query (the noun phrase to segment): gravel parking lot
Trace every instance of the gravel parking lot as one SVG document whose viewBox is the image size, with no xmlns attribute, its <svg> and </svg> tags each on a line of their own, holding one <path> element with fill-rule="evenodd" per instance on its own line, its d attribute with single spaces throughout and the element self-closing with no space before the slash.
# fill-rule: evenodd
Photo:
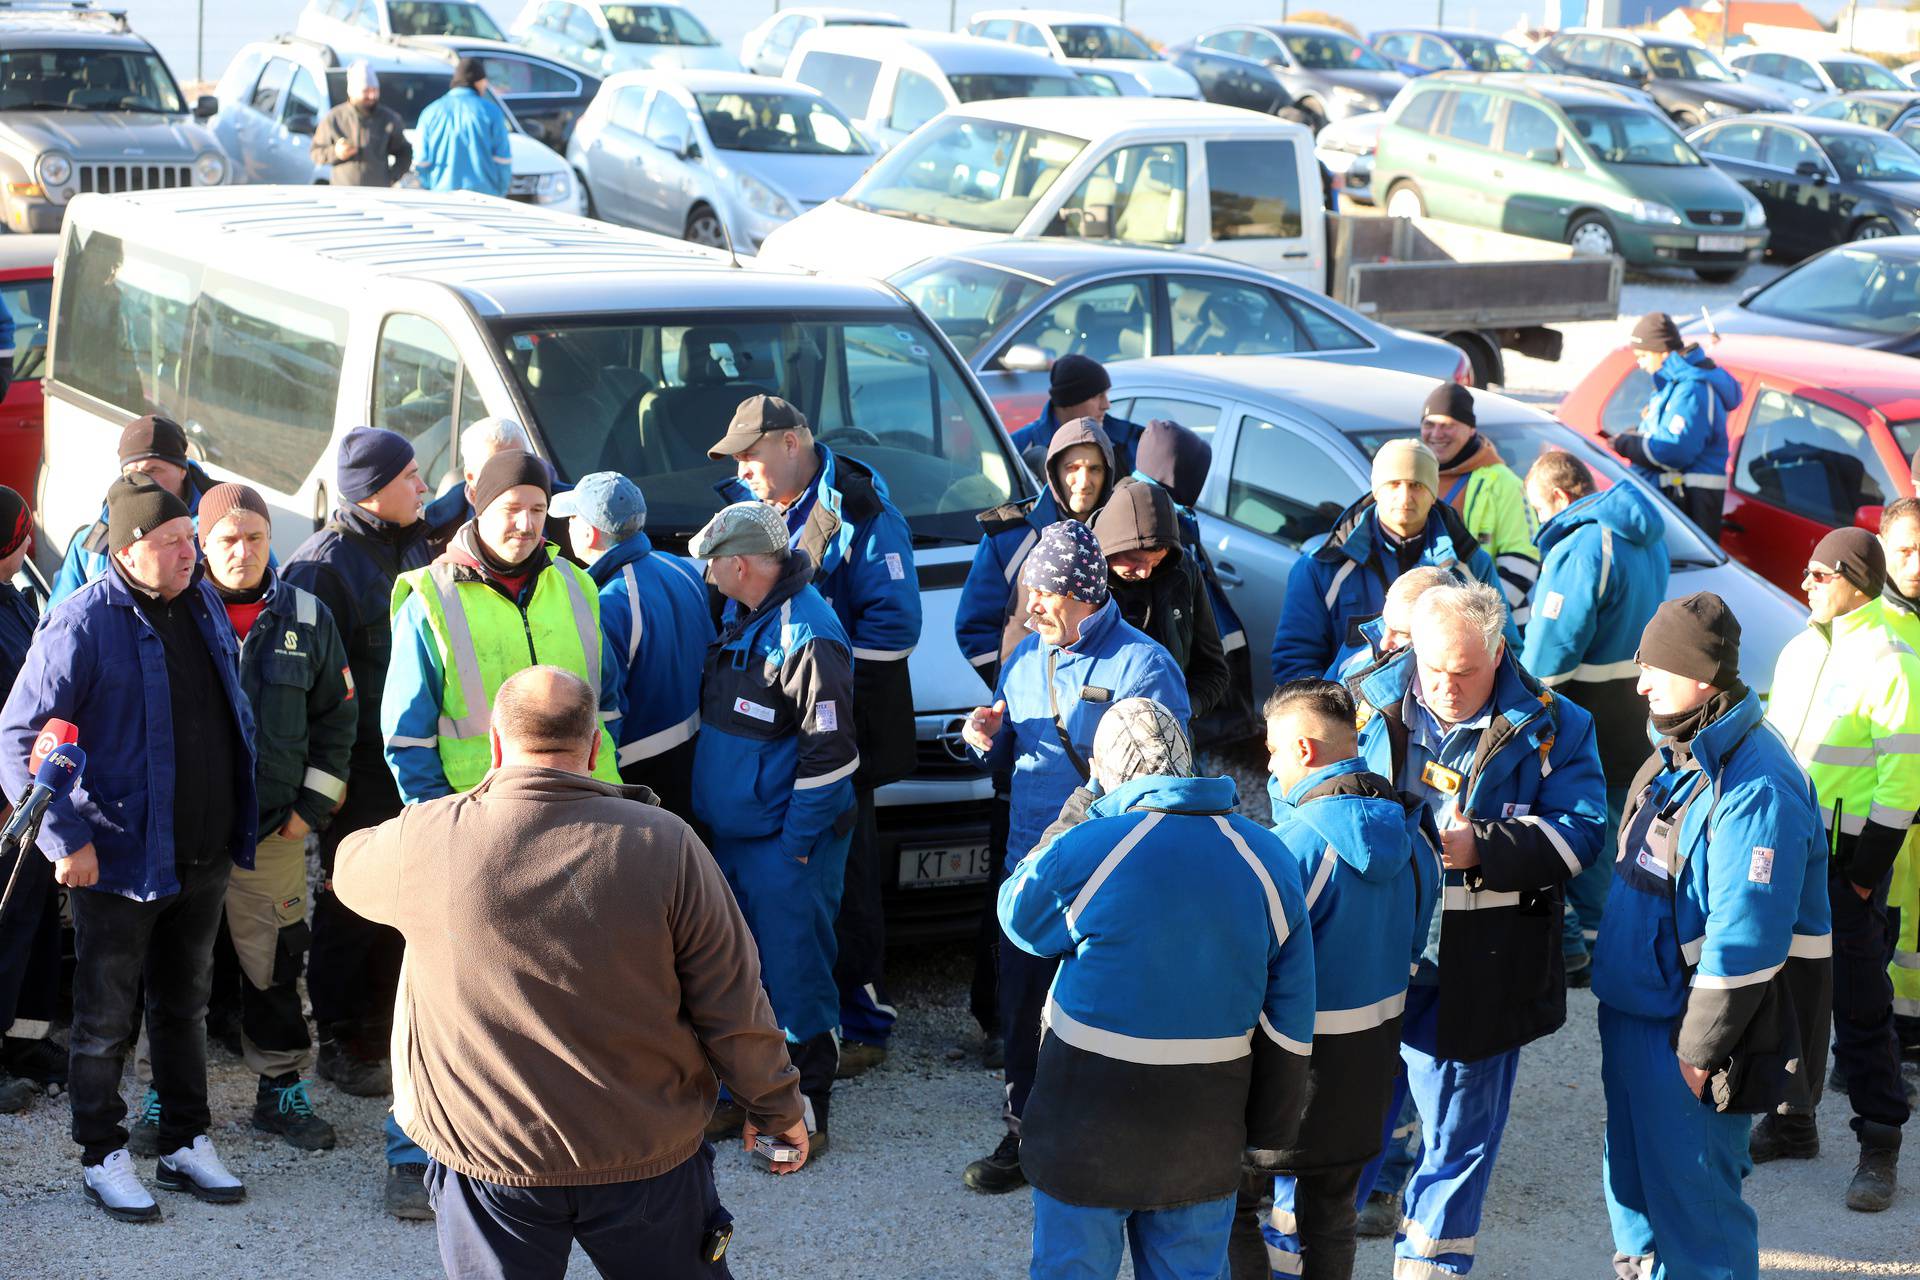
<svg viewBox="0 0 1920 1280">
<path fill-rule="evenodd" d="M 1026 1264 L 1030 1211 L 1025 1194 L 988 1198 L 961 1189 L 959 1171 L 998 1140 L 999 1082 L 978 1060 L 978 1034 L 967 1011 L 968 956 L 957 947 L 910 951 L 894 957 L 893 994 L 903 1016 L 891 1060 L 866 1078 L 837 1088 L 832 1153 L 793 1179 L 755 1173 L 739 1150 L 723 1151 L 718 1164 L 722 1195 L 738 1219 L 732 1270 L 741 1277 L 980 1277 L 1020 1275 Z M 43 1100 L 25 1115 L 0 1116 L 0 1279 L 53 1280 L 140 1275 L 155 1280 L 240 1276 L 345 1280 L 438 1275 L 433 1230 L 388 1219 L 381 1213 L 381 1102 L 350 1098 L 316 1082 L 314 1103 L 342 1134 L 337 1151 L 308 1155 L 251 1135 L 247 1122 L 254 1082 L 238 1061 L 216 1049 L 213 1067 L 214 1140 L 250 1192 L 244 1205 L 220 1208 L 162 1192 L 165 1223 L 138 1227 L 111 1222 L 82 1199 L 64 1099 Z M 1594 1000 L 1580 990 L 1570 994 L 1568 1026 L 1526 1051 L 1479 1249 L 1478 1276 L 1542 1278 L 1610 1275 L 1611 1248 L 1600 1184 L 1603 1113 Z M 1920 1276 L 1920 1159 L 1905 1160 L 1908 1189 L 1891 1213 L 1852 1215 L 1841 1203 L 1854 1152 L 1843 1098 L 1822 1107 L 1822 1157 L 1759 1169 L 1746 1190 L 1761 1216 L 1762 1273 L 1769 1277 Z M 1648 308 L 1692 315 L 1778 273 L 1765 266 L 1735 286 L 1712 288 L 1685 278 L 1630 277 L 1619 321 L 1569 326 L 1563 362 L 1510 360 L 1512 391 L 1534 401 L 1553 402 Z M 1242 780 L 1248 812 L 1265 816 L 1256 758 L 1225 762 Z M 1391 1268 L 1388 1243 L 1363 1242 L 1359 1274 L 1384 1278 Z M 1153 1158 L 1153 1152 L 1089 1153 L 1089 1158 Z M 581 1255 L 573 1274 L 592 1274 Z"/>
</svg>

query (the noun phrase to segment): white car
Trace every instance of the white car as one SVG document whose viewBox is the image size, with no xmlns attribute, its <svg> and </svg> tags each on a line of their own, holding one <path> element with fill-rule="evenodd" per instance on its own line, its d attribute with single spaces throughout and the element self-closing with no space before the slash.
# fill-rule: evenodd
<svg viewBox="0 0 1920 1280">
<path fill-rule="evenodd" d="M 739 59 L 747 69 L 759 75 L 782 76 L 795 43 L 803 34 L 824 27 L 865 26 L 904 28 L 909 24 L 895 15 L 871 10 L 817 7 L 780 8 L 750 30 L 742 40 Z"/>
<path fill-rule="evenodd" d="M 742 67 L 687 7 L 673 3 L 628 3 L 611 0 L 529 0 L 510 28 L 511 40 L 603 77 L 620 71 L 679 68 L 738 71 Z"/>
<path fill-rule="evenodd" d="M 972 15 L 967 32 L 982 38 L 1034 48 L 1072 67 L 1084 78 L 1110 95 L 1171 97 L 1198 100 L 1202 97 L 1198 82 L 1190 73 L 1164 58 L 1136 31 L 1103 15 L 1073 10 L 987 10 Z"/>
<path fill-rule="evenodd" d="M 1311 136 L 1304 126 L 1233 107 L 1154 98 L 1079 98 L 994 101 L 951 108 L 880 159 L 846 195 L 797 218 L 770 235 L 761 254 L 775 262 L 886 275 L 936 254 L 953 254 L 996 239 L 1053 236 L 1200 251 L 1260 266 L 1316 293 L 1325 289 L 1325 224 L 1322 185 Z"/>
<path fill-rule="evenodd" d="M 1863 90 L 1904 91 L 1910 87 L 1880 63 L 1861 54 L 1848 53 L 1805 55 L 1778 50 L 1755 50 L 1742 52 L 1726 59 L 1747 81 L 1780 94 L 1791 102 L 1794 110 L 1803 112 L 1839 94 Z"/>
<path fill-rule="evenodd" d="M 1387 117 L 1386 112 L 1370 112 L 1327 123 L 1315 138 L 1316 156 L 1332 177 L 1332 189 L 1347 201 L 1372 205 L 1371 185 L 1374 153 L 1380 128 Z"/>
<path fill-rule="evenodd" d="M 442 36 L 505 41 L 506 37 L 498 23 L 476 0 L 309 0 L 296 22 L 295 34 L 331 45 L 363 45 L 369 41 L 384 41 L 395 37 Z"/>
<path fill-rule="evenodd" d="M 608 79 L 572 136 L 567 155 L 586 190 L 592 213 L 602 219 L 711 245 L 752 253 L 778 225 L 846 191 L 873 161 L 876 151 L 819 92 L 796 83 L 738 72 L 628 72 Z"/>
</svg>

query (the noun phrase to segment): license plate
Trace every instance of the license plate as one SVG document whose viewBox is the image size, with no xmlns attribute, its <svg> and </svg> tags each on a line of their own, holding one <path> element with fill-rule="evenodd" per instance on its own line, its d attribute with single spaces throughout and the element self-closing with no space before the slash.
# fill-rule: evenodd
<svg viewBox="0 0 1920 1280">
<path fill-rule="evenodd" d="M 1743 236 L 1720 235 L 1701 235 L 1698 239 L 1698 249 L 1702 252 L 1742 252 L 1746 247 L 1746 240 Z"/>
<path fill-rule="evenodd" d="M 977 845 L 906 847 L 899 851 L 899 886 L 904 889 L 984 883 L 990 875 L 990 847 L 983 843 Z"/>
</svg>

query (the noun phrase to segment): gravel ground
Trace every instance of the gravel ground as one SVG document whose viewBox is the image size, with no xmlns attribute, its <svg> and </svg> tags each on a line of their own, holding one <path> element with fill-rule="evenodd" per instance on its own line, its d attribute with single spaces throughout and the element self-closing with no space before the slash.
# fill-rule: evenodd
<svg viewBox="0 0 1920 1280">
<path fill-rule="evenodd" d="M 892 993 L 903 1015 L 890 1060 L 870 1075 L 837 1088 L 833 1149 L 815 1168 L 783 1180 L 757 1173 L 738 1149 L 720 1153 L 720 1192 L 738 1220 L 732 1261 L 736 1275 L 804 1280 L 874 1276 L 967 1279 L 1023 1273 L 1031 1213 L 1026 1194 L 987 1198 L 962 1189 L 958 1172 L 998 1141 L 999 1080 L 980 1064 L 978 1033 L 967 1011 L 968 956 L 956 946 L 896 953 Z M 211 1075 L 216 1145 L 250 1189 L 243 1206 L 214 1207 L 162 1192 L 166 1222 L 145 1227 L 112 1223 L 83 1200 L 61 1100 L 44 1100 L 25 1114 L 0 1118 L 0 1279 L 71 1280 L 138 1275 L 154 1280 L 257 1276 L 351 1280 L 439 1275 L 432 1228 L 392 1221 L 381 1212 L 383 1102 L 341 1096 L 324 1082 L 314 1086 L 315 1105 L 341 1130 L 340 1148 L 305 1155 L 252 1135 L 247 1124 L 254 1084 L 240 1063 L 216 1048 Z M 1576 990 L 1564 1030 L 1526 1049 L 1480 1241 L 1478 1276 L 1540 1278 L 1610 1275 L 1611 1244 L 1600 1184 L 1603 1107 L 1593 998 Z M 1841 1201 L 1855 1154 L 1844 1099 L 1829 1099 L 1821 1111 L 1823 1154 L 1818 1160 L 1763 1166 L 1747 1183 L 1747 1197 L 1761 1215 L 1762 1274 L 1784 1280 L 1849 1275 L 1920 1276 L 1920 1159 L 1904 1160 L 1908 1189 L 1892 1211 L 1873 1216 L 1850 1213 Z M 1683 278 L 1629 277 L 1619 321 L 1570 326 L 1561 363 L 1510 360 L 1511 389 L 1532 400 L 1555 401 L 1650 308 L 1692 315 L 1778 273 L 1770 266 L 1752 270 L 1738 287 L 1709 288 Z M 1248 813 L 1266 816 L 1257 757 L 1219 763 L 1241 779 Z M 1390 1244 L 1362 1242 L 1359 1274 L 1389 1275 Z M 592 1274 L 577 1253 L 573 1275 Z"/>
</svg>

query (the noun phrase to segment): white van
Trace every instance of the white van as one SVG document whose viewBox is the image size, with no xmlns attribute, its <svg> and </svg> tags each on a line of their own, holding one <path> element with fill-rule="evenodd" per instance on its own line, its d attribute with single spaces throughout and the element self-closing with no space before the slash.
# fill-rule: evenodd
<svg viewBox="0 0 1920 1280">
<path fill-rule="evenodd" d="M 608 468 L 633 476 L 648 497 L 650 535 L 675 550 L 722 504 L 713 486 L 733 471 L 705 456 L 742 399 L 776 393 L 799 405 L 826 444 L 874 467 L 912 529 L 925 611 L 922 639 L 911 660 L 922 768 L 880 793 L 882 835 L 922 923 L 952 925 L 939 908 L 957 882 L 976 885 L 953 909 L 977 912 L 991 788 L 950 745 L 965 714 L 987 694 L 953 640 L 954 607 L 979 535 L 975 512 L 1029 492 L 1031 483 L 978 385 L 938 330 L 896 290 L 878 282 L 738 267 L 722 252 L 479 196 L 345 188 L 257 187 L 76 198 L 67 217 L 57 279 L 38 513 L 54 554 L 98 516 L 124 423 L 149 411 L 180 420 L 208 473 L 256 486 L 274 509 L 275 551 L 286 558 L 331 509 L 337 439 L 360 423 L 390 428 L 413 438 L 428 483 L 457 479 L 456 431 L 487 414 L 522 420 L 563 481 Z"/>
<path fill-rule="evenodd" d="M 773 231 L 760 250 L 764 260 L 824 270 L 844 269 L 884 276 L 936 254 L 949 254 L 1005 237 L 1053 236 L 1115 241 L 1207 253 L 1265 268 L 1316 294 L 1326 290 L 1324 195 L 1311 135 L 1303 126 L 1239 108 L 1169 99 L 1107 97 L 1058 101 L 999 101 L 952 108 L 877 161 L 850 191 Z"/>
<path fill-rule="evenodd" d="M 952 106 L 995 99 L 1089 96 L 1094 92 L 1074 71 L 1041 52 L 966 35 L 874 27 L 822 27 L 798 38 L 783 75 L 819 90 L 866 134 L 884 147 L 894 145 Z"/>
</svg>

